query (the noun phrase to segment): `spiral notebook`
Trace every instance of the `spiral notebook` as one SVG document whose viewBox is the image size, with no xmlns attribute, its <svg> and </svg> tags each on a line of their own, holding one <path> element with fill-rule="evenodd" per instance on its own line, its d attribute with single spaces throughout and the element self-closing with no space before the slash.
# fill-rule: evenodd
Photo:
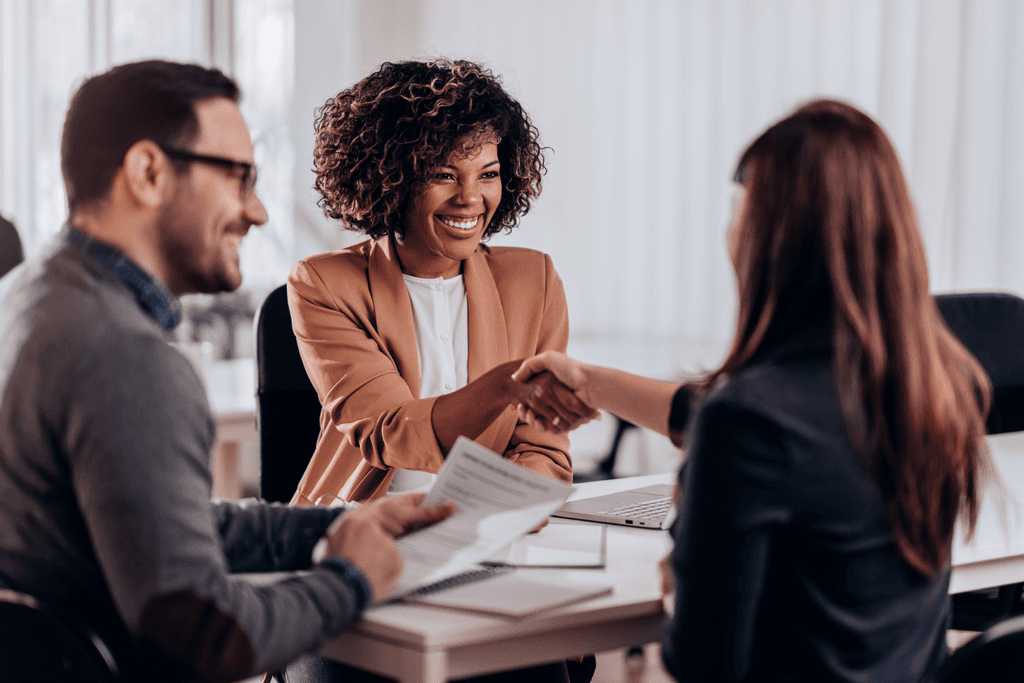
<svg viewBox="0 0 1024 683">
<path fill-rule="evenodd" d="M 471 570 L 416 590 L 404 596 L 402 601 L 479 613 L 517 618 L 526 617 L 612 593 L 611 585 L 559 582 L 525 577 L 510 566 L 500 565 Z"/>
</svg>

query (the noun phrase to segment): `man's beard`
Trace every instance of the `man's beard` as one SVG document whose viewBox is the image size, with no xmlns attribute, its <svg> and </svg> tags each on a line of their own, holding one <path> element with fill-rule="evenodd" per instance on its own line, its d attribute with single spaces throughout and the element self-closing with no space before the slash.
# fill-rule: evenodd
<svg viewBox="0 0 1024 683">
<path fill-rule="evenodd" d="M 167 283 L 173 291 L 184 293 L 204 293 L 209 294 L 236 290 L 240 284 L 241 278 L 234 273 L 222 262 L 221 245 L 204 246 L 202 231 L 197 234 L 196 225 L 202 212 L 191 209 L 187 199 L 179 191 L 167 207 L 162 211 L 158 221 L 160 248 L 167 262 L 169 275 L 177 281 Z"/>
</svg>

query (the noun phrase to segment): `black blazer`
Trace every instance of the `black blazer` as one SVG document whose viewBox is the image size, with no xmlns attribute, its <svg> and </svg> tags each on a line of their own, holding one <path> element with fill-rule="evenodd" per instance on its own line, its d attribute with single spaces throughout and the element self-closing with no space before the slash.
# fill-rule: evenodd
<svg viewBox="0 0 1024 683">
<path fill-rule="evenodd" d="M 681 681 L 858 681 L 911 683 L 931 677 L 946 656 L 949 569 L 928 580 L 901 559 L 888 528 L 879 490 L 867 474 L 848 440 L 833 377 L 829 335 L 818 333 L 789 341 L 759 362 L 709 393 L 694 411 L 688 432 L 688 462 L 680 478 L 681 497 L 672 557 L 676 586 L 674 613 L 663 639 L 665 666 Z"/>
</svg>

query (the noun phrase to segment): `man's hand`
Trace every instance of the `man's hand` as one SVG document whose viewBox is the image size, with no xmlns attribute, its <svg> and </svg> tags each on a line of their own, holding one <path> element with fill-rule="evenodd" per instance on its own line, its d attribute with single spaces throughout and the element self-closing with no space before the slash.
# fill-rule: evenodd
<svg viewBox="0 0 1024 683">
<path fill-rule="evenodd" d="M 345 557 L 363 573 L 371 586 L 373 603 L 381 601 L 389 595 L 401 573 L 402 559 L 397 550 L 394 539 L 407 533 L 433 524 L 449 516 L 455 507 L 449 502 L 439 506 L 426 507 L 419 505 L 425 493 L 392 496 L 365 504 L 353 511 L 345 513 L 327 532 L 327 554 Z"/>
<path fill-rule="evenodd" d="M 513 380 L 526 383 L 531 392 L 524 395 L 518 406 L 520 417 L 523 421 L 537 426 L 546 432 L 557 433 L 568 432 L 591 420 L 602 418 L 600 412 L 592 408 L 593 402 L 588 400 L 585 365 L 558 352 L 546 351 L 525 361 L 513 375 Z"/>
</svg>

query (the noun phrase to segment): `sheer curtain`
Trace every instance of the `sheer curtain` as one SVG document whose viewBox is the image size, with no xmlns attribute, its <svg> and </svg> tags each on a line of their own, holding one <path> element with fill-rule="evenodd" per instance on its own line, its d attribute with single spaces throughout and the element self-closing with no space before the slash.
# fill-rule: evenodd
<svg viewBox="0 0 1024 683">
<path fill-rule="evenodd" d="M 362 5 L 360 65 L 368 71 L 380 59 L 442 55 L 484 60 L 522 100 L 552 151 L 542 200 L 514 234 L 494 241 L 534 247 L 551 253 L 567 288 L 575 348 L 583 355 L 659 374 L 705 366 L 721 356 L 732 329 L 736 296 L 723 242 L 732 196 L 730 177 L 739 152 L 758 132 L 802 102 L 815 97 L 841 97 L 880 120 L 897 147 L 917 205 L 935 289 L 1001 289 L 1024 292 L 1024 275 L 1018 265 L 1024 246 L 1024 3 L 1007 0 L 713 0 L 628 2 L 612 0 L 561 1 L 521 0 L 513 4 L 458 0 L 422 0 L 384 19 Z"/>
<path fill-rule="evenodd" d="M 59 150 L 61 129 L 70 95 L 83 79 L 119 63 L 148 58 L 162 58 L 217 66 L 238 79 L 243 91 L 242 110 L 251 129 L 260 170 L 259 190 L 271 220 L 247 239 L 241 251 L 246 287 L 260 292 L 282 283 L 296 257 L 293 218 L 291 111 L 295 48 L 293 0 L 0 0 L 0 212 L 17 223 L 28 257 L 40 252 L 66 219 L 66 203 L 61 176 Z"/>
<path fill-rule="evenodd" d="M 493 241 L 535 247 L 552 254 L 569 296 L 574 350 L 585 356 L 660 375 L 709 365 L 721 356 L 731 332 L 736 297 L 723 239 L 731 204 L 731 170 L 740 151 L 759 131 L 803 101 L 821 96 L 846 99 L 878 118 L 897 146 L 917 204 L 935 289 L 1002 289 L 1024 293 L 1024 273 L 1017 266 L 1024 243 L 1024 3 L 1011 0 L 523 0 L 511 4 L 460 0 L 251 0 L 0 0 L 0 212 L 16 219 L 30 255 L 38 252 L 65 216 L 58 158 L 59 129 L 70 92 L 81 78 L 121 61 L 155 55 L 217 64 L 240 79 L 262 173 L 259 189 L 272 219 L 242 247 L 247 286 L 262 290 L 282 281 L 290 264 L 301 255 L 353 240 L 321 217 L 311 189 L 312 108 L 385 60 L 442 55 L 483 60 L 523 100 L 551 151 L 544 195 L 516 232 Z"/>
</svg>

